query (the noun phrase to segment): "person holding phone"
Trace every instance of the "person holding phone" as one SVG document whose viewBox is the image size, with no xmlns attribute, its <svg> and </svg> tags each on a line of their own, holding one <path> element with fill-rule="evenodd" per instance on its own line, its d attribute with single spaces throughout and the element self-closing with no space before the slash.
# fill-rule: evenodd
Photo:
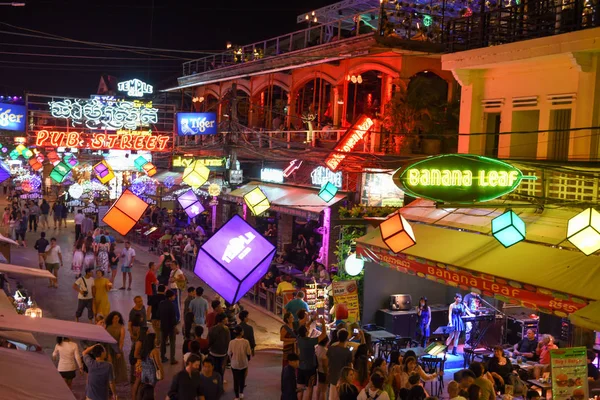
<svg viewBox="0 0 600 400">
<path fill-rule="evenodd" d="M 315 351 L 315 347 L 324 339 L 327 338 L 326 324 L 322 316 L 319 320 L 321 327 L 321 335 L 315 338 L 308 337 L 308 328 L 304 325 L 300 326 L 298 330 L 297 345 L 299 352 L 299 367 L 297 376 L 298 378 L 298 384 L 307 389 L 303 393 L 303 399 L 308 400 L 312 399 L 313 389 L 317 379 L 317 359 Z"/>
</svg>

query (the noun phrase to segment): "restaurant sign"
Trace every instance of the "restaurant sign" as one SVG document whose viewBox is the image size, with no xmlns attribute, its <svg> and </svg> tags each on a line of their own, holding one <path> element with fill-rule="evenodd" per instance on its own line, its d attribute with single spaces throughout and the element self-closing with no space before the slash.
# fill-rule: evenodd
<svg viewBox="0 0 600 400">
<path fill-rule="evenodd" d="M 226 158 L 197 158 L 192 155 L 174 155 L 172 161 L 172 168 L 185 168 L 192 164 L 195 161 L 206 166 L 207 167 L 212 170 L 221 167 L 225 167 L 226 162 Z"/>
<path fill-rule="evenodd" d="M 212 112 L 206 113 L 177 113 L 177 127 L 178 135 L 182 136 L 205 135 L 212 135 L 217 134 L 217 122 L 216 113 Z"/>
<path fill-rule="evenodd" d="M 61 147 L 85 149 L 100 150 L 105 149 L 128 150 L 163 151 L 168 151 L 167 145 L 172 137 L 167 135 L 137 134 L 113 134 L 99 133 L 91 134 L 73 131 L 69 132 L 57 131 L 39 130 L 36 135 L 35 145 L 39 147 Z"/>
<path fill-rule="evenodd" d="M 400 253 L 396 254 L 388 250 L 373 246 L 357 245 L 357 254 L 367 259 L 394 270 L 466 291 L 474 292 L 484 296 L 491 297 L 506 303 L 536 310 L 561 317 L 566 317 L 570 314 L 588 305 L 588 300 L 572 296 L 568 294 L 498 277 L 448 265 Z"/>
<path fill-rule="evenodd" d="M 394 174 L 393 179 L 397 186 L 413 197 L 429 199 L 437 202 L 460 203 L 465 204 L 489 201 L 507 194 L 515 190 L 523 179 L 536 179 L 536 176 L 524 176 L 519 169 L 505 162 L 498 160 L 476 155 L 460 154 L 450 154 L 431 157 L 425 159 L 401 168 Z"/>
<path fill-rule="evenodd" d="M 370 130 L 374 123 L 372 119 L 362 114 L 358 119 L 342 137 L 338 143 L 334 148 L 332 153 L 326 158 L 325 163 L 330 170 L 334 172 L 338 169 L 341 163 L 347 156 L 347 154 L 353 151 L 359 141 L 363 139 L 367 132 Z"/>
<path fill-rule="evenodd" d="M 26 113 L 26 107 L 19 105 L 0 103 L 0 129 L 15 131 L 25 131 L 26 119 L 25 117 Z"/>
</svg>

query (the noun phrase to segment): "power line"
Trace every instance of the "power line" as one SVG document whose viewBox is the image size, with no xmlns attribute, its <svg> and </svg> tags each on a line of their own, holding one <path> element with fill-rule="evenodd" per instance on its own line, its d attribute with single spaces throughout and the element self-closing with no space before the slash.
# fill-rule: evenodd
<svg viewBox="0 0 600 400">
<path fill-rule="evenodd" d="M 92 56 L 76 55 L 54 54 L 33 53 L 15 52 L 4 52 L 0 51 L 0 54 L 4 54 L 22 56 L 48 57 L 71 58 L 94 59 L 103 59 L 126 60 L 142 60 L 144 61 L 148 60 L 159 61 L 173 61 L 173 60 L 161 58 L 154 58 L 132 57 L 122 57 L 100 56 Z"/>
</svg>

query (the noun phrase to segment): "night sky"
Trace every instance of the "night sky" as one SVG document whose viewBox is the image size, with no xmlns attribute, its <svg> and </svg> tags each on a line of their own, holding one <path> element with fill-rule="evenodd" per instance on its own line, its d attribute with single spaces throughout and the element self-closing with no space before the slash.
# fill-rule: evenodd
<svg viewBox="0 0 600 400">
<path fill-rule="evenodd" d="M 224 51 L 227 40 L 239 46 L 305 28 L 296 22 L 296 15 L 336 2 L 332 0 L 288 0 L 284 1 L 262 0 L 194 0 L 76 0 L 25 0 L 26 7 L 0 6 L 0 95 L 21 95 L 25 92 L 87 97 L 96 91 L 101 74 L 111 74 L 122 80 L 137 77 L 147 81 L 158 89 L 174 86 L 181 71 L 181 64 L 186 60 L 167 57 L 195 59 L 207 55 L 139 50 L 143 54 L 63 40 L 51 40 L 47 38 L 60 36 L 81 41 L 154 48 L 202 51 Z M 42 37 L 16 36 L 5 32 L 11 32 Z M 31 53 L 29 55 L 6 53 Z M 57 58 L 46 55 L 62 55 Z"/>
</svg>

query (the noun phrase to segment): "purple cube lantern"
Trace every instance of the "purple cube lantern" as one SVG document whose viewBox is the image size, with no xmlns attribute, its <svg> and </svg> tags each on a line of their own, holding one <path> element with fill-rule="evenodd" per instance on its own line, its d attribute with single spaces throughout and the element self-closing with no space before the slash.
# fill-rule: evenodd
<svg viewBox="0 0 600 400">
<path fill-rule="evenodd" d="M 238 215 L 234 215 L 231 219 L 216 232 L 199 250 L 194 272 L 226 301 L 233 304 L 237 302 L 265 275 L 275 254 L 276 248 Z"/>
<path fill-rule="evenodd" d="M 0 161 L 0 183 L 4 182 L 5 181 L 10 178 L 11 174 L 10 171 L 10 167 L 4 163 L 5 162 Z"/>
<path fill-rule="evenodd" d="M 178 202 L 187 214 L 189 218 L 194 218 L 205 210 L 201 203 L 192 189 L 191 189 L 181 195 L 177 198 Z"/>
</svg>

